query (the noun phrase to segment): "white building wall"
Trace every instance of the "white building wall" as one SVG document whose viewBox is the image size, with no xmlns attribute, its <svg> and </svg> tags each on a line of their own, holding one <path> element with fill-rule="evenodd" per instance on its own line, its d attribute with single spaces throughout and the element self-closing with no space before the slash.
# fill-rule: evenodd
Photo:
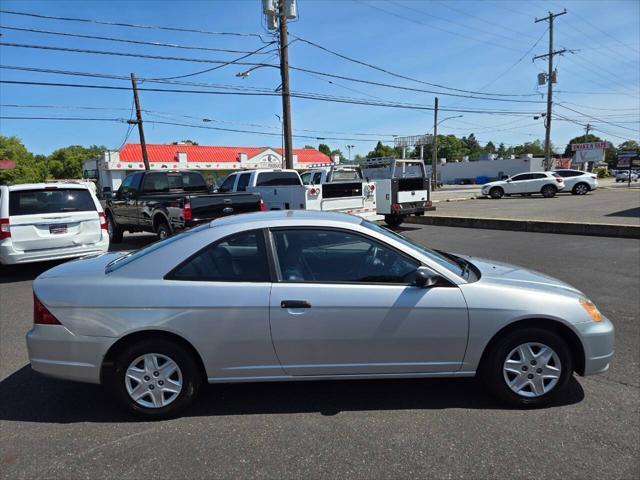
<svg viewBox="0 0 640 480">
<path fill-rule="evenodd" d="M 498 179 L 504 176 L 511 176 L 519 173 L 533 171 L 540 171 L 544 170 L 543 164 L 544 158 L 518 158 L 514 159 L 508 159 L 488 161 L 450 162 L 438 166 L 437 172 L 439 181 L 446 184 L 451 184 L 456 183 L 461 180 L 474 180 L 479 176 L 484 176 L 490 179 Z M 430 175 L 431 166 L 427 164 L 427 169 Z"/>
</svg>

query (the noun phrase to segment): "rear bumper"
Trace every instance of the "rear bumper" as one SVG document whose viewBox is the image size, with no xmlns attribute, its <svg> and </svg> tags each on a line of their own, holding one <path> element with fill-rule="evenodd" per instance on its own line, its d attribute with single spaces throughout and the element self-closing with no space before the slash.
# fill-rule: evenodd
<svg viewBox="0 0 640 480">
<path fill-rule="evenodd" d="M 103 253 L 108 251 L 109 247 L 109 240 L 107 235 L 103 234 L 102 240 L 94 244 L 67 248 L 45 249 L 30 251 L 20 251 L 13 248 L 10 242 L 5 242 L 5 244 L 0 246 L 0 264 L 7 265 L 66 259 L 80 257 L 87 255 Z"/>
<path fill-rule="evenodd" d="M 584 376 L 592 375 L 607 372 L 614 353 L 614 325 L 606 318 L 599 322 L 591 322 L 575 324 L 575 328 L 579 331 L 585 354 L 585 363 Z"/>
<path fill-rule="evenodd" d="M 390 215 L 403 215 L 420 214 L 426 211 L 430 211 L 435 210 L 434 206 L 425 207 L 423 202 L 415 203 L 405 203 L 399 205 L 402 207 L 398 210 L 393 210 Z"/>
<path fill-rule="evenodd" d="M 107 337 L 91 337 L 75 335 L 62 325 L 35 325 L 26 335 L 27 348 L 32 369 L 44 375 L 56 378 L 92 383 L 100 383 L 100 376 L 102 360 L 108 349 L 116 339 Z"/>
</svg>

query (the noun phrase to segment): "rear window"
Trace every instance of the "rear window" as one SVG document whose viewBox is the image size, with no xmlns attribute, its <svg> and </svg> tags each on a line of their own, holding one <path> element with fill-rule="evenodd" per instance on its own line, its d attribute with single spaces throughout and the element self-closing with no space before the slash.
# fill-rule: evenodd
<svg viewBox="0 0 640 480">
<path fill-rule="evenodd" d="M 257 177 L 256 186 L 298 186 L 302 185 L 299 175 L 295 172 L 260 172 Z"/>
<path fill-rule="evenodd" d="M 9 215 L 13 216 L 56 213 L 88 211 L 96 211 L 96 207 L 89 191 L 85 189 L 57 189 L 20 190 L 10 192 L 9 197 Z"/>
<path fill-rule="evenodd" d="M 331 181 L 342 181 L 359 180 L 361 175 L 356 171 L 333 171 L 331 177 Z"/>
</svg>

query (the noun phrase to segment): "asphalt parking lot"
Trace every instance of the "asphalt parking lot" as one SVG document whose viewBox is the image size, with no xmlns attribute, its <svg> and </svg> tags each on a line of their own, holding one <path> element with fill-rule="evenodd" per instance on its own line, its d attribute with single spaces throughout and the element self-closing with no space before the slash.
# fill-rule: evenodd
<svg viewBox="0 0 640 480">
<path fill-rule="evenodd" d="M 0 477 L 5 478 L 202 478 L 380 477 L 489 478 L 637 478 L 640 474 L 640 351 L 640 244 L 639 240 L 407 225 L 402 233 L 429 246 L 523 265 L 563 279 L 584 291 L 616 325 L 616 356 L 608 374 L 573 380 L 570 395 L 554 407 L 537 410 L 513 410 L 495 402 L 474 379 L 456 379 L 313 382 L 208 386 L 192 409 L 183 418 L 159 422 L 142 422 L 123 414 L 101 387 L 47 379 L 30 371 L 23 337 L 32 322 L 31 280 L 51 265 L 0 270 Z M 120 248 L 137 248 L 152 237 L 137 235 L 129 238 Z"/>
</svg>

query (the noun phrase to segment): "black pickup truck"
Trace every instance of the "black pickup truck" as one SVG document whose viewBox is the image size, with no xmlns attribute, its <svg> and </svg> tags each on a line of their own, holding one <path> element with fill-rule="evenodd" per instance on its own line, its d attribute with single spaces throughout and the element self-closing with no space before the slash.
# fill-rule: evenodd
<svg viewBox="0 0 640 480">
<path fill-rule="evenodd" d="M 263 204 L 259 194 L 249 193 L 211 193 L 203 177 L 199 172 L 189 171 L 140 171 L 126 176 L 117 192 L 103 203 L 110 241 L 116 243 L 121 242 L 124 231 L 135 232 L 143 231 L 155 233 L 159 239 L 163 239 L 178 231 L 227 215 L 262 210 Z"/>
</svg>

